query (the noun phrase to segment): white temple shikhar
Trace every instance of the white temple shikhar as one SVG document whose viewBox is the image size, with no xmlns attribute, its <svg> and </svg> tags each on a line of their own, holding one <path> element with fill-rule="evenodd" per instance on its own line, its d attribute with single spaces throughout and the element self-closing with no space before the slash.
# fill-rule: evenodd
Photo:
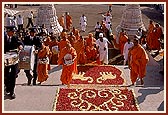
<svg viewBox="0 0 168 115">
<path fill-rule="evenodd" d="M 53 32 L 53 34 L 58 35 L 62 32 L 63 29 L 62 26 L 61 27 L 58 21 L 58 18 L 56 14 L 56 10 L 54 6 L 54 4 L 41 4 L 38 10 L 36 23 L 38 27 L 39 26 L 43 26 L 41 25 L 44 24 L 46 28 L 47 28 L 49 32 Z"/>
<path fill-rule="evenodd" d="M 129 38 L 131 39 L 136 33 L 138 29 L 139 28 L 140 28 L 145 31 L 146 31 L 145 27 L 142 20 L 142 16 L 140 6 L 139 4 L 127 4 L 125 10 L 123 12 L 120 24 L 117 26 L 116 30 L 119 35 L 119 31 L 120 32 L 122 28 L 127 32 Z"/>
</svg>

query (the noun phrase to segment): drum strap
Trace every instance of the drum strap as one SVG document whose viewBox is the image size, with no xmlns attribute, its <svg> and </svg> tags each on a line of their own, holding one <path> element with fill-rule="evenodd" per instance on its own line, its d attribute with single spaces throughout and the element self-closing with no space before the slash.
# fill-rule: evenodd
<svg viewBox="0 0 168 115">
<path fill-rule="evenodd" d="M 42 58 L 38 59 L 38 63 L 41 64 L 47 64 L 49 61 L 48 57 L 44 57 L 46 58 Z"/>
</svg>

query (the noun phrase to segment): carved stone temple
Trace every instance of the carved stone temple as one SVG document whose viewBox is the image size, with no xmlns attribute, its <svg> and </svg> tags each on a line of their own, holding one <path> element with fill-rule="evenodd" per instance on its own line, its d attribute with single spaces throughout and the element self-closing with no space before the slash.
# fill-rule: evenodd
<svg viewBox="0 0 168 115">
<path fill-rule="evenodd" d="M 56 14 L 56 10 L 54 6 L 54 4 L 41 4 L 38 10 L 37 14 L 37 18 L 36 23 L 38 26 L 42 26 L 42 24 L 45 24 L 45 26 L 48 30 L 49 32 L 53 32 L 54 34 L 59 35 L 62 31 L 63 30 L 62 25 L 61 27 L 58 21 L 58 18 Z"/>
<path fill-rule="evenodd" d="M 120 24 L 117 26 L 116 31 L 118 35 L 122 28 L 127 32 L 128 36 L 130 39 L 133 38 L 133 37 L 136 33 L 138 29 L 139 28 L 140 28 L 145 31 L 146 30 L 142 20 L 142 16 L 140 6 L 139 4 L 127 4 L 125 10 L 123 12 Z"/>
</svg>

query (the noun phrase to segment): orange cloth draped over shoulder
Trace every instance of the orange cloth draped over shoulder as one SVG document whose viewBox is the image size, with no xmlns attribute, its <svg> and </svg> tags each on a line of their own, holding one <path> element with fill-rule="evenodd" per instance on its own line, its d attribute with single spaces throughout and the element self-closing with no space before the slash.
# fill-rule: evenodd
<svg viewBox="0 0 168 115">
<path fill-rule="evenodd" d="M 70 15 L 66 15 L 65 19 L 66 17 L 66 26 L 67 30 L 70 30 L 70 28 L 72 24 L 72 17 Z"/>
<path fill-rule="evenodd" d="M 120 48 L 119 43 L 118 45 L 116 39 L 117 39 L 116 35 L 113 35 L 113 40 L 112 40 L 114 48 L 117 49 L 119 49 Z"/>
<path fill-rule="evenodd" d="M 128 36 L 126 34 L 122 33 L 121 33 L 119 37 L 119 45 L 121 53 L 122 55 L 123 53 L 123 51 L 125 43 L 128 41 Z"/>
<path fill-rule="evenodd" d="M 68 43 L 69 43 L 71 42 L 67 39 L 61 39 L 58 46 L 59 46 L 59 50 L 61 51 L 66 45 Z"/>
<path fill-rule="evenodd" d="M 80 34 L 78 29 L 73 29 L 72 31 L 73 35 L 77 38 L 75 39 L 78 40 L 80 39 Z"/>
<path fill-rule="evenodd" d="M 73 74 L 78 72 L 77 69 L 77 63 L 76 56 L 77 58 L 76 50 L 72 47 L 71 47 L 69 52 L 65 46 L 61 51 L 60 55 L 58 59 L 58 65 L 63 65 L 62 73 L 61 76 L 60 80 L 61 80 L 63 84 L 69 85 L 72 80 L 72 78 Z M 68 54 L 72 55 L 72 59 L 74 59 L 74 63 L 70 65 L 65 65 L 64 62 L 64 57 L 67 53 Z"/>
<path fill-rule="evenodd" d="M 85 52 L 85 43 L 84 42 L 86 41 L 79 39 L 81 40 L 77 40 L 74 44 L 74 49 L 76 50 L 77 56 L 77 63 L 80 64 L 85 64 L 86 62 L 86 58 L 84 50 Z"/>
<path fill-rule="evenodd" d="M 90 60 L 95 61 L 97 58 L 98 51 L 97 50 L 94 46 L 96 44 L 96 40 L 91 33 L 90 35 L 89 33 L 89 37 L 87 38 L 86 39 L 86 52 L 87 60 Z"/>
<path fill-rule="evenodd" d="M 76 41 L 76 37 L 73 35 L 69 35 L 67 39 L 69 40 L 71 45 L 74 46 L 74 44 Z"/>
<path fill-rule="evenodd" d="M 159 28 L 155 28 L 153 33 L 152 44 L 152 49 L 155 49 L 160 50 L 160 43 L 159 39 L 160 39 L 163 33 L 161 27 L 157 27 Z"/>
<path fill-rule="evenodd" d="M 130 49 L 129 54 L 129 64 L 131 69 L 130 70 L 130 76 L 132 83 L 134 83 L 139 75 L 140 79 L 141 78 L 145 77 L 146 73 L 146 67 L 147 63 L 149 60 L 148 54 L 146 52 L 144 48 L 139 44 L 137 46 L 133 46 L 133 47 L 134 48 Z"/>
<path fill-rule="evenodd" d="M 47 62 L 43 63 L 38 62 L 37 70 L 38 76 L 38 82 L 42 82 L 46 81 L 49 75 L 48 76 L 49 64 L 49 58 L 48 58 L 50 54 L 50 50 L 48 46 L 43 46 L 43 47 L 38 53 L 38 59 L 41 59 L 39 60 L 43 59 L 48 60 Z"/>
<path fill-rule="evenodd" d="M 154 35 L 153 31 L 155 27 L 153 23 L 151 24 L 149 24 L 148 29 L 148 31 L 146 39 L 147 44 L 150 50 L 152 47 L 152 39 L 154 36 Z"/>
<path fill-rule="evenodd" d="M 60 43 L 56 40 L 51 40 L 49 43 L 49 47 L 51 52 L 52 51 L 52 55 L 50 59 L 50 63 L 53 64 L 57 64 L 58 56 L 58 54 L 55 54 L 52 50 L 53 45 L 54 46 L 56 46 Z"/>
<path fill-rule="evenodd" d="M 56 46 L 60 43 L 55 39 L 52 40 L 51 37 L 47 37 L 47 38 L 44 42 L 45 45 L 48 46 L 49 46 L 51 53 L 50 60 L 50 64 L 57 64 L 58 56 L 58 54 L 54 54 L 52 50 L 53 45 L 54 46 Z"/>
<path fill-rule="evenodd" d="M 44 41 L 45 46 L 48 46 L 51 40 L 50 37 L 47 37 Z"/>
<path fill-rule="evenodd" d="M 60 25 L 64 28 L 65 28 L 64 23 L 64 16 L 61 16 L 58 20 Z"/>
</svg>

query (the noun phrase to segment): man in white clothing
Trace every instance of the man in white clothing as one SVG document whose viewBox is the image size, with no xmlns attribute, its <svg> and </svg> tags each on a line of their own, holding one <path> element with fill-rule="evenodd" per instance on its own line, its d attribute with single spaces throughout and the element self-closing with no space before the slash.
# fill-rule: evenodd
<svg viewBox="0 0 168 115">
<path fill-rule="evenodd" d="M 124 65 L 126 65 L 128 58 L 128 53 L 130 48 L 134 46 L 133 42 L 129 41 L 131 40 L 129 38 L 128 41 L 125 43 L 123 51 L 124 61 Z"/>
<path fill-rule="evenodd" d="M 109 44 L 111 43 L 107 40 L 108 39 L 104 37 L 102 32 L 101 34 L 100 32 L 99 37 L 99 38 L 100 39 L 96 40 L 96 45 L 98 49 L 99 53 L 99 58 L 101 62 L 101 64 L 103 64 L 107 65 L 108 63 L 108 42 Z"/>
<path fill-rule="evenodd" d="M 111 25 L 112 16 L 110 12 L 108 11 L 104 16 L 102 13 L 103 18 L 105 18 L 105 23 L 111 22 L 110 23 Z"/>
<path fill-rule="evenodd" d="M 15 28 L 15 30 L 18 30 L 17 21 L 17 20 L 16 16 L 13 16 L 12 22 L 12 26 L 16 27 Z"/>
<path fill-rule="evenodd" d="M 23 17 L 20 15 L 18 15 L 17 20 L 18 29 L 19 31 L 23 29 Z"/>
<path fill-rule="evenodd" d="M 26 27 L 27 28 L 31 25 L 33 28 L 34 26 L 33 22 L 34 14 L 33 16 L 33 11 L 31 11 L 28 15 L 27 19 L 28 17 L 28 23 Z"/>
<path fill-rule="evenodd" d="M 13 20 L 12 16 L 8 15 L 6 18 L 6 26 L 12 26 L 12 20 Z"/>
<path fill-rule="evenodd" d="M 95 35 L 96 41 L 99 37 L 99 34 L 101 30 L 101 25 L 98 21 L 95 26 Z"/>
<path fill-rule="evenodd" d="M 84 33 L 86 31 L 87 21 L 87 19 L 85 15 L 83 14 L 80 18 L 81 31 L 82 30 Z"/>
</svg>

